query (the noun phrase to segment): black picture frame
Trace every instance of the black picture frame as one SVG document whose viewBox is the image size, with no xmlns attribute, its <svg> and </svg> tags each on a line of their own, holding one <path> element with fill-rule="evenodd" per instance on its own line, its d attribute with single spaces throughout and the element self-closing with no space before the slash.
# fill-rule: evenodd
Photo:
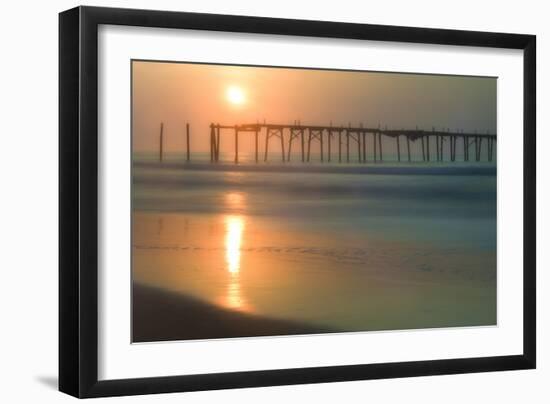
<svg viewBox="0 0 550 404">
<path fill-rule="evenodd" d="M 59 14 L 59 387 L 61 391 L 80 398 L 297 384 L 510 370 L 536 368 L 536 155 L 536 36 L 526 35 L 300 20 L 142 10 L 87 7 L 78 7 Z M 523 282 L 523 354 L 490 357 L 289 369 L 99 381 L 98 376 L 98 73 L 98 28 L 99 24 L 169 28 L 350 39 L 516 49 L 523 50 L 524 69 L 523 112 L 524 165 L 523 170 L 524 189 Z"/>
</svg>

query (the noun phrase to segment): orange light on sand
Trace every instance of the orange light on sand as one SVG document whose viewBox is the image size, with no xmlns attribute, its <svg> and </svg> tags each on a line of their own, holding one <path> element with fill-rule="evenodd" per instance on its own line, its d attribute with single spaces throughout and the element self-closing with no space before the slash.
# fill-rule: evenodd
<svg viewBox="0 0 550 404">
<path fill-rule="evenodd" d="M 231 86 L 227 89 L 226 93 L 226 97 L 229 102 L 234 105 L 239 105 L 243 104 L 246 100 L 245 94 L 243 90 L 239 87 L 235 86 Z"/>
<path fill-rule="evenodd" d="M 233 276 L 231 281 L 227 287 L 227 295 L 225 301 L 225 306 L 230 309 L 238 310 L 243 311 L 247 311 L 247 308 L 241 294 L 240 283 L 237 278 L 236 280 Z"/>
</svg>

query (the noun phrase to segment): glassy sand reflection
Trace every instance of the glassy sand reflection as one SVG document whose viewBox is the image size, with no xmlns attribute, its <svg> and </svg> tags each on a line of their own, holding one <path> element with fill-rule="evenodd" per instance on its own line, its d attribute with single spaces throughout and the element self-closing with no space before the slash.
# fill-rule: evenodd
<svg viewBox="0 0 550 404">
<path fill-rule="evenodd" d="M 225 256 L 227 268 L 230 278 L 227 290 L 226 306 L 231 309 L 245 310 L 245 303 L 241 295 L 240 276 L 241 245 L 242 245 L 243 232 L 245 225 L 245 221 L 243 217 L 237 216 L 227 216 L 225 219 Z"/>
</svg>

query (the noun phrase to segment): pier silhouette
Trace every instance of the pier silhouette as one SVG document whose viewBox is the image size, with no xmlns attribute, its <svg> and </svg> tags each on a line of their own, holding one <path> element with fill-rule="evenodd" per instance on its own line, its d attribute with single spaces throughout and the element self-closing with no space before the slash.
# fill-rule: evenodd
<svg viewBox="0 0 550 404">
<path fill-rule="evenodd" d="M 412 162 L 411 143 L 419 142 L 421 146 L 421 159 L 415 161 L 444 161 L 445 157 L 451 162 L 457 161 L 457 142 L 462 142 L 462 161 L 470 161 L 470 151 L 474 152 L 471 161 L 481 162 L 482 144 L 486 143 L 487 161 L 493 161 L 496 134 L 432 129 L 390 129 L 383 127 L 343 126 L 306 125 L 296 121 L 292 124 L 259 123 L 228 125 L 210 123 L 210 162 L 215 163 L 220 161 L 220 136 L 233 136 L 234 144 L 233 150 L 235 163 L 239 163 L 239 136 L 254 136 L 254 158 L 257 163 L 261 158 L 267 163 L 272 157 L 284 162 L 291 162 L 293 146 L 299 148 L 301 162 L 311 162 L 311 146 L 316 143 L 320 146 L 319 161 L 344 163 L 357 162 L 363 163 L 384 161 L 382 137 L 386 137 L 395 141 L 395 150 L 398 161 Z M 186 137 L 186 160 L 190 162 L 190 128 L 187 122 L 185 131 Z M 159 161 L 163 160 L 163 122 L 160 127 Z M 275 141 L 280 144 L 280 153 L 270 155 L 270 140 L 272 148 Z M 259 142 L 262 137 L 264 141 L 263 157 L 260 155 Z M 430 150 L 435 145 L 435 150 Z"/>
</svg>

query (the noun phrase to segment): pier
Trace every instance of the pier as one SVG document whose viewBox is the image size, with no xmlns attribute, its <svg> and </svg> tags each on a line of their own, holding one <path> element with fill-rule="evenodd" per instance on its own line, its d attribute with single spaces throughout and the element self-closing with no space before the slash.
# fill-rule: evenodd
<svg viewBox="0 0 550 404">
<path fill-rule="evenodd" d="M 272 157 L 284 162 L 291 161 L 291 152 L 294 142 L 300 149 L 301 162 L 311 162 L 311 145 L 318 143 L 320 152 L 319 161 L 346 163 L 355 162 L 382 162 L 384 158 L 382 144 L 382 137 L 393 139 L 398 162 L 412 162 L 411 143 L 420 142 L 422 150 L 422 157 L 420 161 L 444 161 L 446 155 L 450 162 L 457 161 L 457 141 L 461 141 L 463 146 L 462 161 L 470 161 L 470 152 L 473 148 L 475 161 L 481 161 L 482 144 L 486 144 L 488 162 L 493 160 L 496 134 L 455 132 L 432 129 L 428 131 L 421 129 L 392 129 L 376 127 L 350 126 L 335 126 L 303 125 L 297 122 L 289 125 L 263 123 L 232 125 L 210 124 L 210 154 L 212 162 L 219 162 L 220 136 L 221 132 L 234 136 L 234 162 L 239 163 L 239 135 L 253 135 L 255 139 L 255 161 L 259 162 L 259 148 L 258 137 L 264 137 L 263 162 L 270 160 L 270 140 L 272 146 L 275 141 L 281 145 Z M 435 146 L 435 155 L 430 150 L 430 145 Z M 406 151 L 402 154 L 402 143 Z"/>
<path fill-rule="evenodd" d="M 455 131 L 430 129 L 392 129 L 377 127 L 344 125 L 338 126 L 306 125 L 296 121 L 291 124 L 258 123 L 230 125 L 210 124 L 210 161 L 214 164 L 220 161 L 220 140 L 223 135 L 233 137 L 233 162 L 239 164 L 239 141 L 241 136 L 254 136 L 254 157 L 256 164 L 261 160 L 267 162 L 275 159 L 284 162 L 290 162 L 292 158 L 292 150 L 298 148 L 300 152 L 298 157 L 304 164 L 312 160 L 311 147 L 316 144 L 319 146 L 319 161 L 345 163 L 355 162 L 362 163 L 372 162 L 376 163 L 384 161 L 382 137 L 389 138 L 395 145 L 393 151 L 397 157 L 398 162 L 411 162 L 415 161 L 456 162 L 459 158 L 463 161 L 481 161 L 483 144 L 487 152 L 487 161 L 493 161 L 496 134 L 486 133 Z M 185 127 L 186 145 L 186 160 L 190 162 L 190 128 L 188 122 Z M 163 146 L 164 126 L 161 122 L 159 141 L 159 161 L 163 161 Z M 421 156 L 413 159 L 411 144 L 421 146 Z M 457 142 L 462 143 L 462 155 L 457 156 Z M 263 139 L 264 148 L 261 152 L 259 139 Z M 383 142 L 387 146 L 389 142 Z"/>
</svg>

